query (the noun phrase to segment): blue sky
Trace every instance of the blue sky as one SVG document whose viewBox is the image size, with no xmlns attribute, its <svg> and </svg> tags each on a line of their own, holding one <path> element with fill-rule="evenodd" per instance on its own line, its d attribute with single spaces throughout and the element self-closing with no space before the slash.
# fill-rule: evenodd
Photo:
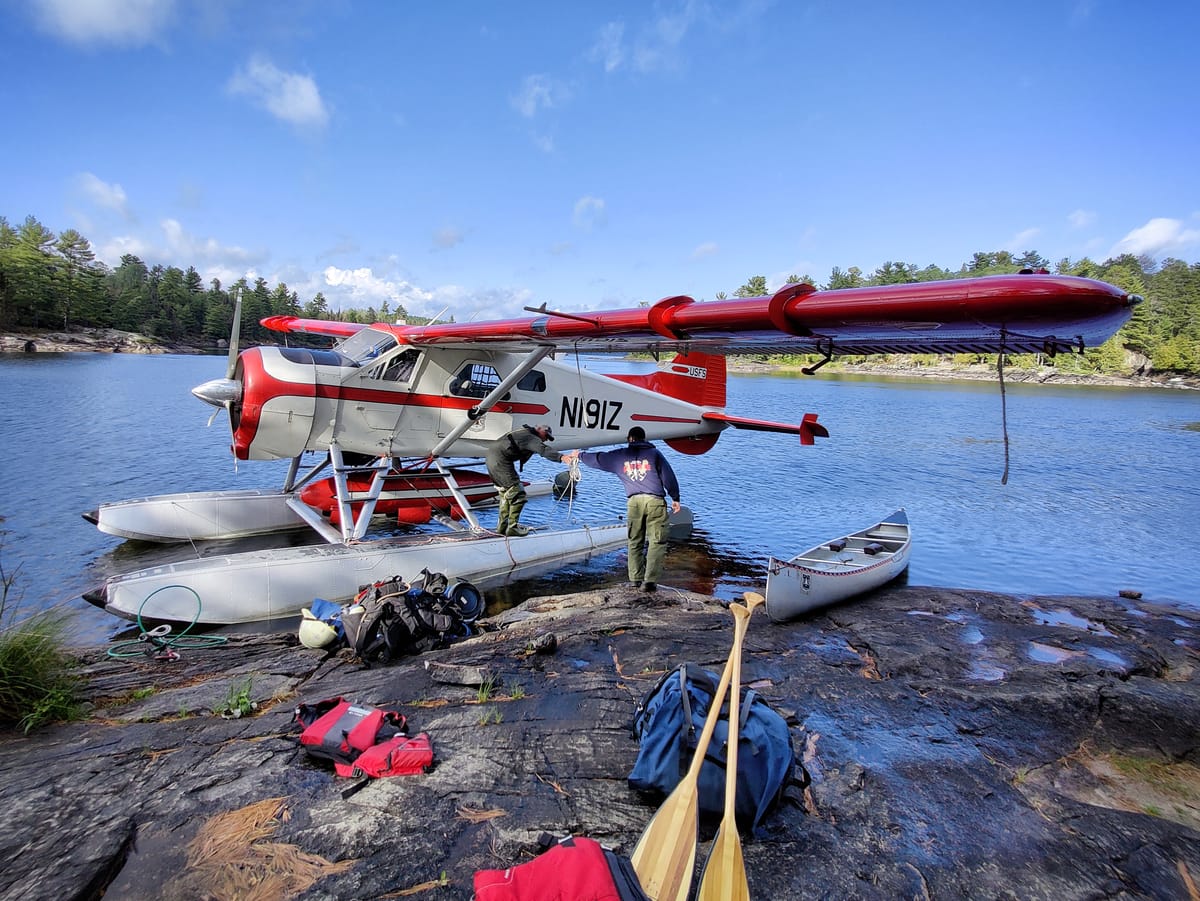
<svg viewBox="0 0 1200 901">
<path fill-rule="evenodd" d="M 0 101 L 6 117 L 0 147 L 0 213 L 14 226 L 31 213 L 52 231 L 77 228 L 110 266 L 128 251 L 153 264 L 191 265 L 226 284 L 245 274 L 286 282 L 305 301 L 321 290 L 333 307 L 397 305 L 428 316 L 447 307 L 458 319 L 518 314 L 526 304 L 569 310 L 626 306 L 683 292 L 706 300 L 762 274 L 773 288 L 794 272 L 824 283 L 833 267 L 873 270 L 888 260 L 956 268 L 979 250 L 1037 251 L 1051 260 L 1133 253 L 1200 261 L 1200 4 L 1193 2 L 769 2 L 361 2 L 329 0 L 0 0 Z"/>
</svg>

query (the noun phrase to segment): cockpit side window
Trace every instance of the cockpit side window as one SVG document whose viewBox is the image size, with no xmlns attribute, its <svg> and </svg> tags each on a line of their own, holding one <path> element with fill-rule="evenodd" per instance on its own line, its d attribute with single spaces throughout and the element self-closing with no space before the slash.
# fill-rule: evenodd
<svg viewBox="0 0 1200 901">
<path fill-rule="evenodd" d="M 451 381 L 449 387 L 450 393 L 458 396 L 478 398 L 485 398 L 501 381 L 501 377 L 495 368 L 489 365 L 480 363 L 466 363 Z"/>
<path fill-rule="evenodd" d="M 391 335 L 368 328 L 360 331 L 344 340 L 335 348 L 338 352 L 348 359 L 351 364 L 360 366 L 374 359 L 397 345 L 397 340 Z"/>
<path fill-rule="evenodd" d="M 381 380 L 403 383 L 410 381 L 420 357 L 420 352 L 414 348 L 409 348 L 381 364 L 374 377 Z"/>
<path fill-rule="evenodd" d="M 546 389 L 546 378 L 543 372 L 533 370 L 526 374 L 517 384 L 517 389 L 522 391 L 535 392 L 544 392 Z"/>
</svg>

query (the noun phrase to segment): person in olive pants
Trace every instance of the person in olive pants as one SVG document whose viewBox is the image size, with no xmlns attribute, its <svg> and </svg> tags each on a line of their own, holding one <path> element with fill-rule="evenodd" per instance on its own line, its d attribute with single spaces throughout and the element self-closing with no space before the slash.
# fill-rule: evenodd
<svg viewBox="0 0 1200 901">
<path fill-rule="evenodd" d="M 529 529 L 518 522 L 527 500 L 527 496 L 516 467 L 518 463 L 522 466 L 536 453 L 553 462 L 560 462 L 562 455 L 548 447 L 547 443 L 554 440 L 550 425 L 540 424 L 533 427 L 525 425 L 492 442 L 486 453 L 486 462 L 489 475 L 499 488 L 499 517 L 496 532 L 502 535 L 523 536 L 529 534 Z"/>
<path fill-rule="evenodd" d="M 680 492 L 677 479 L 666 457 L 646 439 L 645 430 L 635 425 L 629 430 L 626 447 L 604 452 L 587 452 L 564 455 L 563 460 L 569 463 L 576 457 L 586 466 L 616 474 L 625 488 L 627 496 L 628 550 L 628 574 L 630 582 L 649 592 L 655 591 L 665 562 L 669 521 L 666 498 L 671 497 L 673 513 L 680 511 Z"/>
</svg>

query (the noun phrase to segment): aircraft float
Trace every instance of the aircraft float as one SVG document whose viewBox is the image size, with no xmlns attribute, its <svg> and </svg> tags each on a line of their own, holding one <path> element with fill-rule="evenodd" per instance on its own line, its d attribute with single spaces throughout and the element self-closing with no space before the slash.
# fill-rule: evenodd
<svg viewBox="0 0 1200 901">
<path fill-rule="evenodd" d="M 284 529 L 313 528 L 324 544 L 236 553 L 169 564 L 113 577 L 85 598 L 122 618 L 220 624 L 296 615 L 315 598 L 351 599 L 363 584 L 428 569 L 485 586 L 623 547 L 624 524 L 533 532 L 525 537 L 501 536 L 481 526 L 474 510 L 496 494 L 489 478 L 460 461 L 481 458 L 490 442 L 525 424 L 550 423 L 557 451 L 621 444 L 634 424 L 678 452 L 702 455 L 729 428 L 792 434 L 803 446 L 829 434 L 813 412 L 794 424 L 746 418 L 726 412 L 726 355 L 745 353 L 806 353 L 820 356 L 808 375 L 836 356 L 884 353 L 1079 353 L 1108 339 L 1127 321 L 1140 298 L 1098 280 L 1025 271 L 1020 274 L 824 291 L 794 283 L 768 296 L 697 302 L 686 296 L 671 296 L 649 306 L 584 313 L 526 307 L 529 317 L 462 323 L 368 325 L 276 315 L 261 322 L 272 331 L 336 338 L 329 350 L 277 345 L 238 349 L 239 301 L 225 375 L 194 388 L 193 395 L 228 413 L 236 459 L 292 461 L 280 491 L 195 492 L 106 504 L 86 516 L 106 533 L 149 541 L 199 541 L 236 538 Z M 603 374 L 581 367 L 577 355 L 653 353 L 660 366 L 649 374 Z M 381 513 L 412 524 L 436 519 L 450 527 L 443 533 L 367 538 L 370 520 Z M 320 461 L 302 473 L 302 457 L 316 453 Z"/>
</svg>

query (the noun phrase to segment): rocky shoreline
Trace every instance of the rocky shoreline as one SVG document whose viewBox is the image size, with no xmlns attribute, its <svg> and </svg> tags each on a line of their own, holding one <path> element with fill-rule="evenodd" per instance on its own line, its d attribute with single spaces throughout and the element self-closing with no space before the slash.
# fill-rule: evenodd
<svg viewBox="0 0 1200 901">
<path fill-rule="evenodd" d="M 72 352 L 158 354 L 201 354 L 214 352 L 218 348 L 203 348 L 190 345 L 165 343 L 141 334 L 111 329 L 82 329 L 71 331 L 60 331 L 48 330 L 33 332 L 7 333 L 0 336 L 0 353 L 63 353 Z M 227 347 L 227 342 L 220 342 Z"/>
<path fill-rule="evenodd" d="M 531 600 L 488 621 L 486 632 L 448 648 L 366 670 L 345 651 L 332 655 L 300 647 L 292 634 L 234 635 L 223 648 L 187 650 L 173 663 L 87 652 L 85 669 L 91 713 L 85 721 L 0 738 L 3 868 L 0 899 L 236 898 L 344 899 L 419 897 L 469 900 L 473 872 L 530 860 L 540 834 L 585 834 L 628 853 L 660 801 L 631 791 L 625 780 L 638 750 L 628 727 L 636 702 L 663 672 L 687 660 L 719 671 L 729 650 L 733 619 L 717 599 L 664 588 L 651 597 L 622 586 Z M 812 780 L 801 798 L 774 811 L 743 847 L 754 898 L 1197 898 L 1200 860 L 1200 615 L 1125 599 L 1017 597 L 974 591 L 899 585 L 795 623 L 776 625 L 757 612 L 746 639 L 743 678 L 789 718 L 794 748 Z M 376 780 L 347 799 L 347 785 L 300 750 L 293 707 L 340 695 L 362 703 L 398 707 L 434 739 L 435 766 L 428 774 Z M 258 709 L 241 719 L 218 716 L 234 697 L 252 698 Z"/>
<path fill-rule="evenodd" d="M 1041 366 L 1034 369 L 1005 368 L 1004 378 L 1007 383 L 1102 386 L 1136 388 L 1163 388 L 1200 390 L 1200 376 L 1152 375 L 1130 376 L 1079 374 L 1063 372 L 1052 366 Z M 881 376 L 903 378 L 923 378 L 999 382 L 999 376 L 994 364 L 978 364 L 964 365 L 942 360 L 934 365 L 899 366 L 893 363 L 860 362 L 852 363 L 841 361 L 829 364 L 823 371 L 847 375 Z M 802 366 L 739 360 L 730 362 L 729 371 L 745 374 L 791 372 L 800 373 Z"/>
</svg>

